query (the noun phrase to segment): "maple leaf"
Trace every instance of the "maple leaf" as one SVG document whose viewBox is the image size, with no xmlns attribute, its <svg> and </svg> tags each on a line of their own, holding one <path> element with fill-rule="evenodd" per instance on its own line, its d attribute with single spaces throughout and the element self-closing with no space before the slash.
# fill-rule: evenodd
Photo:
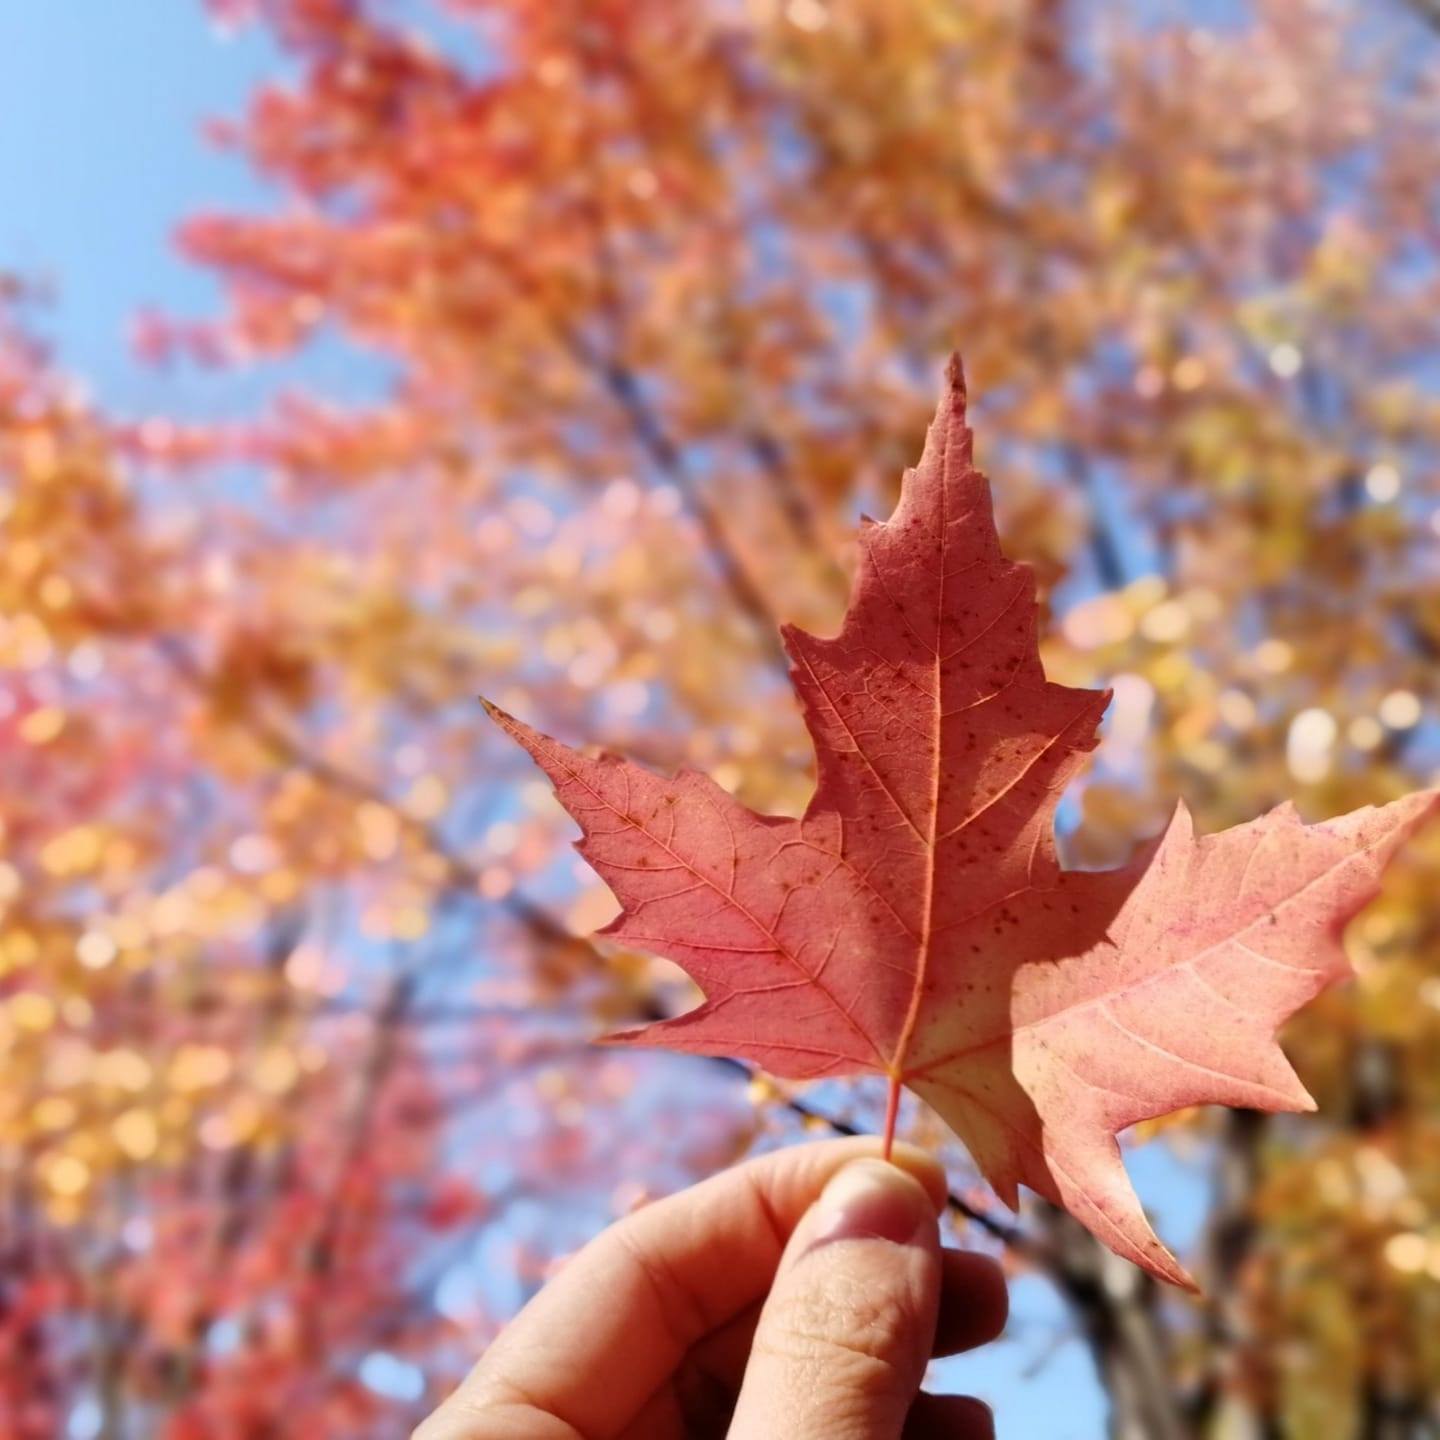
<svg viewBox="0 0 1440 1440">
<path fill-rule="evenodd" d="M 887 1150 L 902 1084 L 923 1097 L 956 1131 L 999 1196 L 1013 1208 L 1020 1182 L 1065 1208 L 1114 1251 L 1177 1285 L 1193 1282 L 1151 1229 L 1123 1168 L 1116 1134 L 1138 1121 L 1210 1101 L 1273 1111 L 1314 1108 L 1274 1037 L 1283 1020 L 1346 970 L 1340 927 L 1375 893 L 1387 858 L 1437 804 L 1432 791 L 1307 827 L 1288 806 L 1216 836 L 1197 838 L 1182 805 L 1162 838 L 1116 872 L 1069 872 L 1059 866 L 1052 827 L 1060 793 L 1092 747 L 1109 694 L 1048 683 L 1039 658 L 1034 576 L 1001 554 L 986 478 L 974 468 L 963 375 L 957 358 L 918 467 L 906 475 L 898 508 L 886 524 L 864 523 L 855 591 L 839 635 L 827 640 L 787 627 L 783 636 L 818 761 L 818 785 L 803 818 L 759 816 L 697 771 L 665 777 L 613 755 L 585 756 L 486 706 L 550 776 L 560 802 L 582 826 L 581 853 L 614 890 L 623 911 L 603 934 L 679 962 L 706 996 L 697 1009 L 609 1040 L 747 1059 L 777 1075 L 798 1078 L 874 1073 L 888 1077 Z"/>
</svg>

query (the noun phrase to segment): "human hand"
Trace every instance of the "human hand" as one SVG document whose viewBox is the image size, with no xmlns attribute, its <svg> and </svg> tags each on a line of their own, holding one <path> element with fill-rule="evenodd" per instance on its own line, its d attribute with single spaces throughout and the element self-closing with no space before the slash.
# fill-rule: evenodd
<svg viewBox="0 0 1440 1440">
<path fill-rule="evenodd" d="M 944 1172 L 925 1152 L 897 1144 L 893 1164 L 879 1160 L 877 1142 L 855 1139 L 800 1146 L 751 1161 L 638 1211 L 606 1231 L 571 1259 L 496 1340 L 461 1386 L 416 1432 L 416 1440 L 834 1440 L 989 1440 L 994 1432 L 988 1407 L 968 1397 L 930 1396 L 919 1389 L 928 1360 L 994 1339 L 1006 1321 L 1007 1297 L 1000 1269 L 984 1256 L 940 1249 L 937 1218 L 946 1198 Z"/>
</svg>

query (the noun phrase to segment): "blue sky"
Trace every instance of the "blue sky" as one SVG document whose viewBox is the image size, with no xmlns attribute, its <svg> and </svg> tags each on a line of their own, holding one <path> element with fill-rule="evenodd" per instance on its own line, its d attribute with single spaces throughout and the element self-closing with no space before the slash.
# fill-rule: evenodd
<svg viewBox="0 0 1440 1440">
<path fill-rule="evenodd" d="M 54 287 L 54 305 L 42 322 L 64 368 L 84 378 L 109 411 L 135 416 L 154 411 L 187 417 L 247 412 L 280 379 L 297 379 L 345 399 L 374 387 L 374 360 L 322 344 L 283 370 L 245 375 L 149 370 L 133 361 L 128 344 L 131 320 L 145 306 L 189 316 L 211 313 L 219 297 L 214 283 L 177 254 L 171 236 L 178 220 L 200 209 L 258 209 L 267 201 L 264 186 L 233 156 L 215 151 L 199 132 L 206 116 L 236 114 L 261 79 L 275 74 L 282 60 L 260 32 L 226 36 L 209 22 L 198 0 L 17 0 L 0 7 L 0 270 L 20 272 Z M 1018 1283 L 1014 1338 L 944 1368 L 946 1388 L 969 1387 L 998 1404 L 1004 1434 L 1045 1434 L 1053 1440 L 1087 1440 L 1102 1430 L 1102 1400 L 1083 1346 L 1073 1339 L 1050 1350 L 1065 1318 L 1042 1281 Z M 1184 1243 L 1195 1233 L 1206 1201 L 1203 1172 L 1184 1167 L 1153 1145 L 1130 1159 L 1142 1193 L 1157 1209 L 1167 1237 Z M 1049 1356 L 1036 1374 L 1030 1372 L 1040 1354 Z"/>
<path fill-rule="evenodd" d="M 133 417 L 156 411 L 192 418 L 248 413 L 280 383 L 293 379 L 350 397 L 374 392 L 376 363 L 330 342 L 312 346 L 300 361 L 216 375 L 189 366 L 161 372 L 135 362 L 129 344 L 136 312 L 152 307 L 183 317 L 213 313 L 220 293 L 209 274 L 180 257 L 172 237 L 179 220 L 202 210 L 260 210 L 274 195 L 237 155 L 217 150 L 200 132 L 206 118 L 238 115 L 261 80 L 283 73 L 283 58 L 261 29 L 224 32 L 207 17 L 199 0 L 19 0 L 0 6 L 0 269 L 22 274 L 51 288 L 54 301 L 41 323 L 65 368 L 85 379 L 111 412 Z"/>
<path fill-rule="evenodd" d="M 213 150 L 198 132 L 204 117 L 234 112 L 278 58 L 257 32 L 224 39 L 195 0 L 46 0 L 0 7 L 0 265 L 56 286 L 56 305 L 44 324 L 67 365 L 88 377 L 109 403 L 131 412 L 173 403 L 175 381 L 135 366 L 128 352 L 130 319 L 142 305 L 162 304 L 183 312 L 203 312 L 216 298 L 212 281 L 177 255 L 170 236 L 177 219 L 196 208 L 256 206 L 264 192 L 240 163 Z"/>
</svg>

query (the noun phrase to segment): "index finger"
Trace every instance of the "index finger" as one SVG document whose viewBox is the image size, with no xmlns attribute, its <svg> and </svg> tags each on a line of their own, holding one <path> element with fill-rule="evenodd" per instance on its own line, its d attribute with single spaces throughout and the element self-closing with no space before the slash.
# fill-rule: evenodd
<svg viewBox="0 0 1440 1440">
<path fill-rule="evenodd" d="M 494 1434 L 514 1434 L 521 1417 L 551 1416 L 560 1424 L 554 1435 L 604 1436 L 619 1431 L 673 1372 L 691 1346 L 767 1293 L 789 1234 L 834 1173 L 853 1160 L 880 1153 L 880 1140 L 864 1137 L 796 1146 L 746 1163 L 644 1208 L 612 1227 L 580 1251 L 500 1335 L 462 1385 L 418 1435 L 416 1440 L 480 1440 L 490 1434 L 492 1419 L 506 1418 Z M 891 1158 L 926 1186 L 939 1212 L 945 1203 L 945 1174 L 929 1154 L 898 1143 Z"/>
</svg>

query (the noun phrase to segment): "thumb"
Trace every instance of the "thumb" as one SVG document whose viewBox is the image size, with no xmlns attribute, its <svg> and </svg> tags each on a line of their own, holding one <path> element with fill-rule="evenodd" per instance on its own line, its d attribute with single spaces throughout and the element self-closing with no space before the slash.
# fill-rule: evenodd
<svg viewBox="0 0 1440 1440">
<path fill-rule="evenodd" d="M 935 1198 L 913 1176 L 885 1161 L 864 1158 L 837 1172 L 792 1234 L 759 1321 L 730 1433 L 730 1440 L 898 1440 L 928 1363 L 935 1337 L 941 1269 Z"/>
</svg>

